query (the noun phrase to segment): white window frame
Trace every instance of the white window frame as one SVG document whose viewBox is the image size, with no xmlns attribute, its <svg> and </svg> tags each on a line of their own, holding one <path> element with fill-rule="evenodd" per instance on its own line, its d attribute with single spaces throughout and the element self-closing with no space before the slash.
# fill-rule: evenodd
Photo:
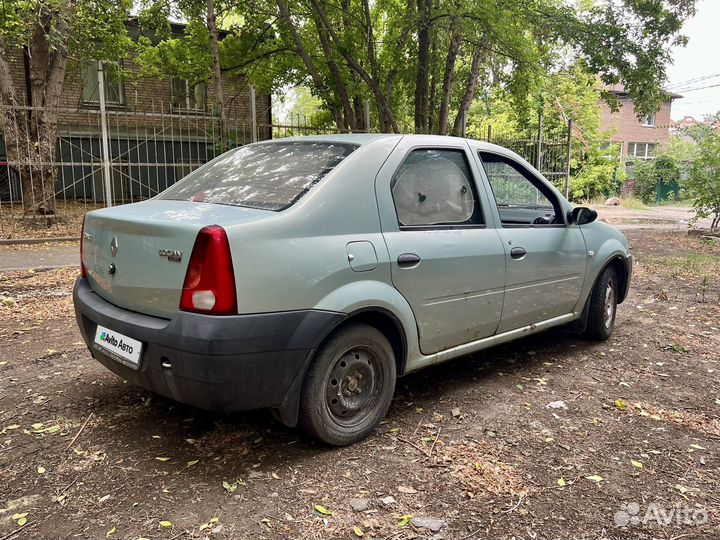
<svg viewBox="0 0 720 540">
<path fill-rule="evenodd" d="M 631 157 L 635 159 L 646 160 L 651 160 L 656 158 L 655 153 L 657 149 L 657 143 L 653 142 L 629 142 L 629 148 L 628 157 Z M 639 154 L 638 151 L 638 147 L 644 147 L 644 151 Z"/>
<path fill-rule="evenodd" d="M 656 114 L 649 114 L 644 116 L 641 123 L 642 127 L 656 127 Z"/>
</svg>

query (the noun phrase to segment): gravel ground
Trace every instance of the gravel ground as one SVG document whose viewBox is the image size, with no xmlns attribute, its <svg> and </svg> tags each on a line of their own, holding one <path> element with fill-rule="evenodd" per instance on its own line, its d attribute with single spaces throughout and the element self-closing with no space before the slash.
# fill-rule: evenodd
<svg viewBox="0 0 720 540">
<path fill-rule="evenodd" d="M 587 343 L 560 329 L 431 368 L 399 380 L 390 414 L 377 432 L 361 444 L 332 450 L 274 422 L 266 411 L 223 416 L 188 408 L 127 384 L 92 360 L 74 324 L 70 292 L 77 269 L 0 272 L 0 539 L 41 537 L 196 538 L 346 538 L 359 536 L 400 539 L 423 537 L 447 538 L 626 537 L 653 538 L 711 537 L 720 532 L 720 337 L 720 246 L 685 234 L 633 229 L 627 233 L 638 262 L 629 300 L 620 307 L 615 335 L 605 343 Z"/>
</svg>

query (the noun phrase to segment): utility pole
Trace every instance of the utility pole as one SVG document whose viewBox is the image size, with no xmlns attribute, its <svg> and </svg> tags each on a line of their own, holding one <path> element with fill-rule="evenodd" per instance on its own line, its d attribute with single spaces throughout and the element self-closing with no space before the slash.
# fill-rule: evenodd
<svg viewBox="0 0 720 540">
<path fill-rule="evenodd" d="M 566 199 L 569 199 L 569 192 L 570 176 L 571 166 L 572 144 L 572 127 L 573 123 L 571 118 L 568 118 L 568 125 L 567 148 L 567 155 L 565 177 L 565 195 Z"/>
<path fill-rule="evenodd" d="M 103 176 L 103 180 L 105 188 L 105 199 L 106 207 L 112 207 L 113 205 L 111 188 L 112 189 L 111 177 L 109 143 L 108 137 L 105 92 L 104 70 L 102 61 L 98 61 L 97 64 L 98 89 L 99 93 L 99 101 L 101 132 L 101 156 Z"/>
</svg>

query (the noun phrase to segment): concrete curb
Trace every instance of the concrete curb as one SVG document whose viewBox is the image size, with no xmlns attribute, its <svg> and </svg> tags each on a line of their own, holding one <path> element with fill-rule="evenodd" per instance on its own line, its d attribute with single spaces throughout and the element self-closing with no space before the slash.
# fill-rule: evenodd
<svg viewBox="0 0 720 540">
<path fill-rule="evenodd" d="M 50 237 L 48 238 L 39 238 L 17 239 L 0 239 L 0 245 L 29 245 L 47 243 L 74 242 L 79 242 L 81 238 L 77 237 Z"/>
</svg>

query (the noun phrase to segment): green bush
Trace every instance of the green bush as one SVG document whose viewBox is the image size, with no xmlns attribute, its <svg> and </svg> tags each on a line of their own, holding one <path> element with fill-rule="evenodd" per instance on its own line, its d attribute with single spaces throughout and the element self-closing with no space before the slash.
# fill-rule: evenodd
<svg viewBox="0 0 720 540">
<path fill-rule="evenodd" d="M 691 168 L 688 180 L 684 183 L 689 196 L 693 199 L 693 205 L 695 213 L 694 222 L 701 218 L 711 218 L 711 229 L 716 229 L 720 224 L 720 134 L 712 132 L 699 141 L 697 157 Z"/>
<path fill-rule="evenodd" d="M 604 198 L 617 195 L 626 178 L 624 169 L 619 159 L 619 152 L 615 151 L 615 147 L 603 148 L 596 146 L 589 151 L 580 169 L 571 180 L 570 185 L 571 199 L 576 200 L 588 200 L 598 198 Z"/>
<path fill-rule="evenodd" d="M 635 178 L 635 195 L 645 203 L 652 203 L 657 201 L 659 191 L 662 192 L 662 187 L 669 187 L 679 182 L 680 178 L 680 170 L 674 158 L 665 154 L 661 154 L 655 160 L 649 161 L 636 161 L 633 170 Z"/>
</svg>

